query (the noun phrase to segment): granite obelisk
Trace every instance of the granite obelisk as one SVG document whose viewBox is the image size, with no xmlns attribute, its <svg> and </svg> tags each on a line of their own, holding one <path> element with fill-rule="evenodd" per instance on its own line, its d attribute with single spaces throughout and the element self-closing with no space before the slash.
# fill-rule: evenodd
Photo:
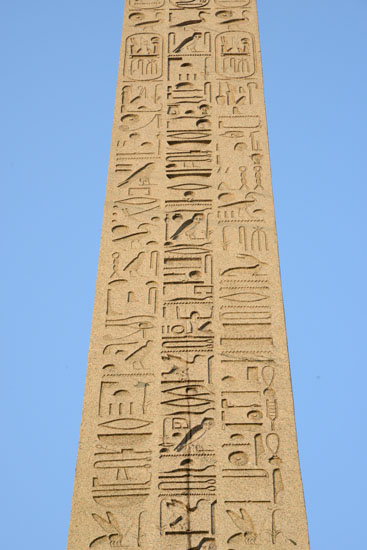
<svg viewBox="0 0 367 550">
<path fill-rule="evenodd" d="M 126 0 L 105 208 L 84 403 L 69 536 L 68 550 L 123 548 L 127 550 L 235 550 L 253 546 L 263 550 L 309 549 L 307 526 L 299 466 L 274 217 L 256 4 L 255 0 Z"/>
</svg>

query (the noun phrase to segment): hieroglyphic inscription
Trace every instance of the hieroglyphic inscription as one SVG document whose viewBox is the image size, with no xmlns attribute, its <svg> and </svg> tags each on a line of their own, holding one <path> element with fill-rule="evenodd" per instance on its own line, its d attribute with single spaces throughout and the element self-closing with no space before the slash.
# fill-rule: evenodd
<svg viewBox="0 0 367 550">
<path fill-rule="evenodd" d="M 108 184 L 84 409 L 68 550 L 120 547 L 126 550 L 217 550 L 235 550 L 255 546 L 262 550 L 295 548 L 309 549 L 298 461 L 276 244 L 256 8 L 255 0 L 129 0 L 126 5 Z"/>
</svg>

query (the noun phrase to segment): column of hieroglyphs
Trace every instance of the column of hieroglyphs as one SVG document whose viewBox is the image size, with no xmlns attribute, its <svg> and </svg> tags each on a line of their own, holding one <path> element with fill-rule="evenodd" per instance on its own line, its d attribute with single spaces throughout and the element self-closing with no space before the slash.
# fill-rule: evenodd
<svg viewBox="0 0 367 550">
<path fill-rule="evenodd" d="M 255 0 L 126 0 L 125 16 L 92 333 L 68 549 L 121 548 L 128 550 L 235 550 L 255 546 L 262 550 L 309 549 L 298 457 L 279 272 Z"/>
</svg>

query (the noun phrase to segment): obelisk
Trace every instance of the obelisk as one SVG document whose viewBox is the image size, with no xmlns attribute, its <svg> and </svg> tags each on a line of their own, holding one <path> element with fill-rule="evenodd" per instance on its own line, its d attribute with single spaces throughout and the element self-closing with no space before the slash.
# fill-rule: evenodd
<svg viewBox="0 0 367 550">
<path fill-rule="evenodd" d="M 275 229 L 256 4 L 255 0 L 126 0 L 106 199 L 84 403 L 69 536 L 68 550 L 120 548 L 127 550 L 238 550 L 252 546 L 264 550 L 309 549 L 308 534 L 299 464 Z"/>
</svg>

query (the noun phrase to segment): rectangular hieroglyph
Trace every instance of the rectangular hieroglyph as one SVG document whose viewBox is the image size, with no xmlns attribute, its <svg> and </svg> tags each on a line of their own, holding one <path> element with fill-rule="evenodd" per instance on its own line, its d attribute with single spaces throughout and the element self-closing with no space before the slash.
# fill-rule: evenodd
<svg viewBox="0 0 367 550">
<path fill-rule="evenodd" d="M 255 546 L 261 550 L 309 549 L 308 535 L 299 467 L 278 260 L 267 137 L 256 4 L 254 0 L 127 0 L 126 4 L 97 285 L 68 550 L 122 548 L 126 550 L 234 550 Z"/>
</svg>

